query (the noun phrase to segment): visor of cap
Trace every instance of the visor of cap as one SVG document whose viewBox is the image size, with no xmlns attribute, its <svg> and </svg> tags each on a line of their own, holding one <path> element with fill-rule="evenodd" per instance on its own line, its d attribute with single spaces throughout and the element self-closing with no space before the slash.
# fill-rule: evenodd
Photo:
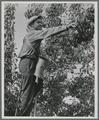
<svg viewBox="0 0 99 120">
<path fill-rule="evenodd" d="M 27 25 L 31 25 L 30 24 L 35 22 L 37 19 L 42 18 L 42 16 L 40 15 L 38 16 L 34 16 L 29 19 Z"/>
</svg>

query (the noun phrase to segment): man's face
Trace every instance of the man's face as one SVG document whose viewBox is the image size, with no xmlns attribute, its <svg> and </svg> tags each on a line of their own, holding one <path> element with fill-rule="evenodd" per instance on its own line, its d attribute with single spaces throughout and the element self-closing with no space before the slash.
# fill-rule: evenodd
<svg viewBox="0 0 99 120">
<path fill-rule="evenodd" d="M 42 30 L 43 25 L 44 27 L 42 20 L 43 19 L 37 19 L 33 24 L 34 29 L 38 30 Z"/>
</svg>

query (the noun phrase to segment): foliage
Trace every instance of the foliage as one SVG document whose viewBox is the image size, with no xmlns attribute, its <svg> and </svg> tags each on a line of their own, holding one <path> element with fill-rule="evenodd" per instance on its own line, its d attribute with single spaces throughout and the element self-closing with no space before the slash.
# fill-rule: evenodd
<svg viewBox="0 0 99 120">
<path fill-rule="evenodd" d="M 63 4 L 51 4 L 46 8 L 45 12 L 46 10 L 46 15 L 51 17 L 55 17 L 61 15 L 63 13 L 64 9 L 62 5 Z"/>
<path fill-rule="evenodd" d="M 25 13 L 25 17 L 29 19 L 31 17 L 35 15 L 38 15 L 43 12 L 41 11 L 44 9 L 42 9 L 44 5 L 45 4 L 38 4 L 32 3 L 34 4 L 29 4 L 27 8 L 27 11 Z"/>
<path fill-rule="evenodd" d="M 19 73 L 16 72 L 17 66 L 17 56 L 15 50 L 14 36 L 15 30 L 14 26 L 15 22 L 15 10 L 16 10 L 15 6 L 17 5 L 13 4 L 10 4 L 11 3 L 7 4 L 4 4 L 4 104 L 5 102 L 4 111 L 4 115 L 7 116 L 14 116 L 16 107 L 17 97 L 19 92 L 17 91 L 17 87 L 15 85 L 16 81 L 17 83 L 19 78 L 20 80 L 20 76 Z M 17 85 L 18 87 L 18 84 Z"/>
</svg>

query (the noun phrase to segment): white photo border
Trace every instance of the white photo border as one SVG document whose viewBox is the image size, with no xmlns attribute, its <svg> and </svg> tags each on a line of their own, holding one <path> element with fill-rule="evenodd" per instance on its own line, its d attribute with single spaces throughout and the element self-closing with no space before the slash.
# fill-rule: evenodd
<svg viewBox="0 0 99 120">
<path fill-rule="evenodd" d="M 98 2 L 96 1 L 92 2 L 94 1 L 23 1 L 25 2 L 21 1 L 1 1 L 1 17 L 2 15 L 1 20 L 1 98 L 2 96 L 1 101 L 1 106 L 2 110 L 1 108 L 2 113 L 1 116 L 2 114 L 1 118 L 4 119 L 79 119 L 77 120 L 82 119 L 97 119 L 98 117 L 98 66 L 97 68 L 98 64 Z M 73 2 L 78 3 L 88 3 L 86 2 L 90 3 L 89 2 L 94 4 L 95 6 L 95 35 L 94 33 L 95 39 L 95 74 L 96 72 L 95 81 L 95 117 L 20 117 L 14 116 L 8 117 L 10 116 L 5 117 L 4 114 L 4 4 L 7 3 L 17 3 L 21 4 L 34 3 L 47 3 L 45 2 L 50 3 L 75 3 Z"/>
</svg>

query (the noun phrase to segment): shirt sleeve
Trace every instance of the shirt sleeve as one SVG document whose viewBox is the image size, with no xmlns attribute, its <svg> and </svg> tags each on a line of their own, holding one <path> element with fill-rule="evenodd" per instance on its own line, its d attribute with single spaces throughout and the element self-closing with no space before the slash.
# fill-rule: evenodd
<svg viewBox="0 0 99 120">
<path fill-rule="evenodd" d="M 68 28 L 65 26 L 57 26 L 59 27 L 45 28 L 44 30 L 40 30 L 36 31 L 38 30 L 35 31 L 31 31 L 27 36 L 27 37 L 31 43 L 33 42 L 34 43 L 36 41 L 44 39 L 56 34 L 60 33 L 66 30 Z"/>
<path fill-rule="evenodd" d="M 60 33 L 65 31 L 67 27 L 65 26 L 60 26 L 58 27 L 48 28 L 42 31 L 44 39 L 45 38 L 46 38 Z"/>
</svg>

